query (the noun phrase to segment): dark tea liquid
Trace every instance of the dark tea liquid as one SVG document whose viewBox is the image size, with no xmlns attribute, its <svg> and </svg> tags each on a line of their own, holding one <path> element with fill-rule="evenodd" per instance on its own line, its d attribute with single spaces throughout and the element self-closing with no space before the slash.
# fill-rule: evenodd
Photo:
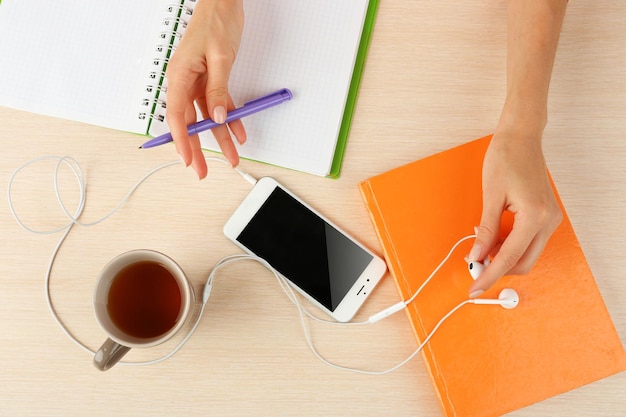
<svg viewBox="0 0 626 417">
<path fill-rule="evenodd" d="M 140 261 L 123 268 L 112 281 L 108 296 L 107 309 L 112 322 L 121 330 L 132 337 L 149 339 L 158 337 L 166 333 L 175 326 L 181 307 L 181 291 L 175 277 L 161 264 L 151 261 Z"/>
</svg>

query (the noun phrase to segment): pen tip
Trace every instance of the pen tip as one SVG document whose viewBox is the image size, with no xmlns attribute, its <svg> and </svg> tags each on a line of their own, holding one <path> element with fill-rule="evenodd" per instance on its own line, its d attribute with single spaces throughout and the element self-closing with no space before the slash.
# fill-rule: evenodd
<svg viewBox="0 0 626 417">
<path fill-rule="evenodd" d="M 143 147 L 144 146 L 139 146 L 138 149 L 142 149 Z"/>
</svg>

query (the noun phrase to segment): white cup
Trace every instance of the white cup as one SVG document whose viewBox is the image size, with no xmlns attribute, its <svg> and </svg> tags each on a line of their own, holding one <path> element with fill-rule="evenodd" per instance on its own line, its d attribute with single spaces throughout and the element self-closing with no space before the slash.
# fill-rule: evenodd
<svg viewBox="0 0 626 417">
<path fill-rule="evenodd" d="M 94 295 L 94 307 L 96 319 L 108 337 L 95 354 L 93 360 L 94 366 L 103 371 L 111 368 L 132 348 L 149 348 L 163 343 L 176 335 L 191 318 L 194 304 L 194 296 L 193 289 L 179 265 L 169 257 L 159 252 L 145 249 L 139 249 L 120 254 L 108 263 L 99 274 Z"/>
</svg>

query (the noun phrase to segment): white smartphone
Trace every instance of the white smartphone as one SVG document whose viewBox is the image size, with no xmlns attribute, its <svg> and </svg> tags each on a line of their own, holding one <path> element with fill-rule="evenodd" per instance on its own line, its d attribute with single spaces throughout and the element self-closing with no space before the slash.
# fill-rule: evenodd
<svg viewBox="0 0 626 417">
<path fill-rule="evenodd" d="M 386 272 L 386 264 L 383 260 L 340 229 L 272 178 L 264 177 L 258 181 L 224 226 L 224 234 L 245 251 L 264 259 L 285 278 L 302 295 L 337 321 L 344 322 L 350 321 Z"/>
</svg>

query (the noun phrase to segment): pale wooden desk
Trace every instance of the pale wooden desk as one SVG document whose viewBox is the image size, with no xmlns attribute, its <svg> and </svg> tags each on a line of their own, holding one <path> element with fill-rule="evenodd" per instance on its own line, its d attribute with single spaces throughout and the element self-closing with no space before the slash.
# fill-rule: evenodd
<svg viewBox="0 0 626 417">
<path fill-rule="evenodd" d="M 195 335 L 175 357 L 159 365 L 141 368 L 119 367 L 102 374 L 91 365 L 91 358 L 72 344 L 52 320 L 45 303 L 43 277 L 58 236 L 35 236 L 22 231 L 10 216 L 4 191 L 1 198 L 2 250 L 0 254 L 0 416 L 174 416 L 178 415 L 271 416 L 440 416 L 440 411 L 420 358 L 389 375 L 373 377 L 335 371 L 318 361 L 306 347 L 296 313 L 268 272 L 253 264 L 232 266 L 219 275 L 206 314 Z M 255 176 L 273 175 L 376 251 L 380 248 L 357 189 L 359 180 L 492 132 L 504 94 L 505 2 L 382 1 L 340 180 L 334 181 L 247 161 L 241 167 Z M 545 150 L 549 166 L 623 343 L 626 344 L 626 165 L 626 33 L 623 29 L 626 3 L 602 0 L 593 2 L 570 2 L 553 77 L 550 122 L 545 134 Z M 104 262 L 121 251 L 142 246 L 162 250 L 178 260 L 198 289 L 214 263 L 221 257 L 238 251 L 221 234 L 221 227 L 249 186 L 220 164 L 211 163 L 209 180 L 198 182 L 191 171 L 175 166 L 154 176 L 116 216 L 100 226 L 74 229 L 60 252 L 51 277 L 53 299 L 67 325 L 83 341 L 95 348 L 104 338 L 93 317 L 90 303 L 95 276 Z M 0 128 L 3 150 L 0 178 L 5 190 L 10 172 L 33 157 L 51 154 L 75 156 L 87 173 L 88 200 L 83 219 L 96 219 L 109 211 L 139 177 L 157 164 L 176 158 L 171 146 L 142 152 L 136 149 L 142 137 L 0 108 Z M 403 313 L 375 325 L 354 331 L 313 325 L 314 339 L 321 352 L 333 360 L 352 366 L 384 369 L 400 361 L 416 346 Z M 512 413 L 516 416 L 626 416 L 626 372 Z M 31 171 L 16 183 L 16 203 L 25 219 L 35 226 L 52 226 L 62 221 L 53 199 L 50 173 Z M 385 280 L 362 311 L 361 319 L 399 300 L 391 279 Z"/>
</svg>

